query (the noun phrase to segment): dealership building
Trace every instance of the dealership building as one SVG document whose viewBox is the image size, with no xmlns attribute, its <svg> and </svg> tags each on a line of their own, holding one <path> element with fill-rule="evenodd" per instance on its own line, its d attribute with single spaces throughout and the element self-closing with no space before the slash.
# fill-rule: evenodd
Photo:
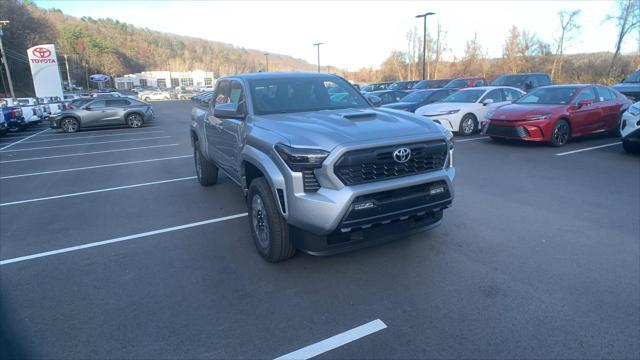
<svg viewBox="0 0 640 360">
<path fill-rule="evenodd" d="M 145 88 L 175 88 L 180 86 L 184 87 L 195 88 L 212 87 L 215 80 L 213 72 L 198 70 L 184 72 L 160 71 L 152 71 L 130 74 L 115 78 L 115 84 L 117 89 L 131 89 L 136 87 Z"/>
</svg>

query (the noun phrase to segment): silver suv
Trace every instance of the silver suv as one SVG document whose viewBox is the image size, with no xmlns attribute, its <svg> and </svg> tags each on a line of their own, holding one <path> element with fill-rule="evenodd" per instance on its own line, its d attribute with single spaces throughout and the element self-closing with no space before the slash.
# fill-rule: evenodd
<svg viewBox="0 0 640 360">
<path fill-rule="evenodd" d="M 252 235 L 259 253 L 269 261 L 276 262 L 293 256 L 297 249 L 316 255 L 325 255 L 377 243 L 438 225 L 442 218 L 443 210 L 451 205 L 454 193 L 452 183 L 454 177 L 452 133 L 438 125 L 410 113 L 383 108 L 376 108 L 346 80 L 334 75 L 311 73 L 259 73 L 222 78 L 217 81 L 215 93 L 209 103 L 195 102 L 192 112 L 191 137 L 198 180 L 204 186 L 216 184 L 220 170 L 244 190 L 247 200 Z"/>
<path fill-rule="evenodd" d="M 99 97 L 94 99 L 80 100 L 75 100 L 78 105 L 69 107 L 58 114 L 54 115 L 49 118 L 51 128 L 57 129 L 61 129 L 65 132 L 72 133 L 84 128 L 98 126 L 125 125 L 132 128 L 138 128 L 153 121 L 154 115 L 151 105 L 140 101 L 128 98 L 111 98 Z"/>
</svg>

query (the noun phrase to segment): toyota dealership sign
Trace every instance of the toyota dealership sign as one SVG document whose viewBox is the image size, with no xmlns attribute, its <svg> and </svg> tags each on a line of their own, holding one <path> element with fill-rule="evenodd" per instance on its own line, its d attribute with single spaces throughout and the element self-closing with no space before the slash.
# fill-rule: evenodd
<svg viewBox="0 0 640 360">
<path fill-rule="evenodd" d="M 37 97 L 56 97 L 63 98 L 63 92 L 62 83 L 58 66 L 58 61 L 56 55 L 54 44 L 47 44 L 45 45 L 37 45 L 27 50 L 35 91 Z"/>
</svg>

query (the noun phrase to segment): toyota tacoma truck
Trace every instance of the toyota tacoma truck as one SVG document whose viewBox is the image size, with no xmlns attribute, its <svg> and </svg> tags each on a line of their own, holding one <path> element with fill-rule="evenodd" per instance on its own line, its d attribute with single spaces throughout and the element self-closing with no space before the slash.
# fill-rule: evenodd
<svg viewBox="0 0 640 360">
<path fill-rule="evenodd" d="M 262 257 L 271 262 L 281 261 L 295 255 L 296 249 L 315 255 L 327 255 L 371 245 L 437 226 L 443 217 L 443 210 L 451 206 L 454 195 L 453 134 L 433 122 L 406 112 L 377 107 L 343 78 L 334 75 L 311 73 L 256 73 L 221 78 L 217 81 L 215 91 L 209 102 L 194 101 L 190 131 L 197 179 L 202 186 L 215 185 L 221 172 L 243 189 L 247 201 L 250 228 L 255 246 Z"/>
</svg>

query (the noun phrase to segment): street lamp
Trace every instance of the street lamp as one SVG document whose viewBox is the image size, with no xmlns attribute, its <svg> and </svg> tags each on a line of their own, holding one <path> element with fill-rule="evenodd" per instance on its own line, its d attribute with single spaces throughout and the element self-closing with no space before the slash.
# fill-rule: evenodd
<svg viewBox="0 0 640 360">
<path fill-rule="evenodd" d="M 270 71 L 269 70 L 269 55 L 271 54 L 267 53 L 264 53 L 264 54 L 266 61 L 266 72 Z"/>
<path fill-rule="evenodd" d="M 317 47 L 317 59 L 318 73 L 320 73 L 320 45 L 324 44 L 321 42 L 317 43 L 316 43 L 313 45 Z"/>
<path fill-rule="evenodd" d="M 416 18 L 423 18 L 423 39 L 422 70 L 422 79 L 426 81 L 426 72 L 428 75 L 428 69 L 425 72 L 425 63 L 428 68 L 428 63 L 426 61 L 426 42 L 427 22 L 427 17 L 431 15 L 435 15 L 436 14 L 432 12 L 428 12 L 420 15 L 416 15 Z"/>
</svg>

